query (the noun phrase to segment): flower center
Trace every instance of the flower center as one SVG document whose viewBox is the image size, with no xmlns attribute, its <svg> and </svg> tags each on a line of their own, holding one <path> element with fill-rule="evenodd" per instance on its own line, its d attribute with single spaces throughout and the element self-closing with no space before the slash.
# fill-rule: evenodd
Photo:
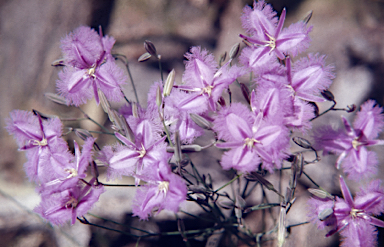
<svg viewBox="0 0 384 247">
<path fill-rule="evenodd" d="M 267 37 L 268 35 L 269 41 L 265 41 L 266 44 L 264 45 L 267 47 L 271 47 L 270 53 L 271 52 L 276 48 L 276 39 L 267 33 L 265 33 L 266 35 Z"/>
<path fill-rule="evenodd" d="M 66 209 L 71 208 L 76 208 L 78 204 L 77 198 L 76 200 L 75 198 L 71 196 L 70 198 L 65 205 L 65 207 Z"/>
<path fill-rule="evenodd" d="M 293 98 L 296 94 L 296 91 L 294 89 L 291 85 L 285 85 L 285 88 L 286 86 L 291 93 Z"/>
<path fill-rule="evenodd" d="M 212 90 L 212 89 L 215 87 L 210 85 L 206 87 L 202 89 L 202 90 L 201 94 L 205 94 L 204 93 L 208 94 L 208 96 L 211 96 Z"/>
<path fill-rule="evenodd" d="M 357 137 L 352 141 L 352 145 L 355 150 L 357 150 L 358 147 L 362 145 L 363 145 L 363 143 L 359 141 L 358 142 L 358 137 Z"/>
<path fill-rule="evenodd" d="M 352 218 L 354 218 L 358 217 L 360 213 L 364 212 L 364 210 L 358 209 L 356 209 L 352 208 L 350 212 L 350 216 L 351 214 Z"/>
<path fill-rule="evenodd" d="M 244 141 L 244 147 L 247 146 L 250 150 L 254 145 L 256 143 L 261 143 L 261 142 L 253 138 L 246 138 Z"/>
<path fill-rule="evenodd" d="M 96 67 L 96 65 L 92 66 L 91 68 L 87 69 L 87 75 L 92 78 L 95 79 L 96 79 L 95 71 Z"/>
<path fill-rule="evenodd" d="M 169 182 L 167 181 L 162 181 L 158 186 L 158 193 L 161 192 L 165 193 L 164 194 L 164 197 L 169 189 Z"/>
<path fill-rule="evenodd" d="M 66 178 L 70 178 L 78 176 L 78 173 L 76 169 L 72 168 L 68 169 L 65 169 L 65 171 L 69 173 L 68 177 Z"/>
<path fill-rule="evenodd" d="M 39 146 L 46 146 L 48 145 L 47 140 L 48 139 L 44 138 L 40 141 L 36 140 L 30 140 L 32 143 L 32 145 Z"/>
<path fill-rule="evenodd" d="M 143 144 L 141 144 L 142 148 L 141 150 L 137 150 L 137 151 L 139 154 L 139 156 L 137 157 L 142 158 L 146 155 L 146 150 Z"/>
</svg>

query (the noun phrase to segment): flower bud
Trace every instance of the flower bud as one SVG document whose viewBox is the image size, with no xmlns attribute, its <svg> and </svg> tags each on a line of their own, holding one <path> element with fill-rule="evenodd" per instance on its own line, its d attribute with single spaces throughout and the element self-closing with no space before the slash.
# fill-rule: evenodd
<svg viewBox="0 0 384 247">
<path fill-rule="evenodd" d="M 165 97 L 169 96 L 173 87 L 175 78 L 175 71 L 173 68 L 172 70 L 169 74 L 164 85 L 163 92 L 163 96 Z"/>
<path fill-rule="evenodd" d="M 302 21 L 307 24 L 310 20 L 312 16 L 313 12 L 313 10 L 309 10 L 311 11 L 308 11 L 304 18 L 303 17 Z"/>
<path fill-rule="evenodd" d="M 64 59 L 62 58 L 60 59 L 58 59 L 52 62 L 51 66 L 64 66 L 65 64 L 64 63 Z"/>
<path fill-rule="evenodd" d="M 322 199 L 328 198 L 329 199 L 334 199 L 334 197 L 330 194 L 327 192 L 323 190 L 319 189 L 308 188 L 308 191 L 315 196 Z"/>
<path fill-rule="evenodd" d="M 154 45 L 151 41 L 147 40 L 144 41 L 144 46 L 146 50 L 150 55 L 155 56 L 157 55 L 157 53 L 156 49 Z"/>
<path fill-rule="evenodd" d="M 330 101 L 334 101 L 334 95 L 329 90 L 325 90 L 321 92 L 322 96 L 327 100 Z"/>
<path fill-rule="evenodd" d="M 156 96 L 156 104 L 159 108 L 162 104 L 162 96 L 160 86 L 157 87 Z"/>
<path fill-rule="evenodd" d="M 77 136 L 84 141 L 88 138 L 93 137 L 91 133 L 88 130 L 77 128 L 75 129 L 74 130 L 74 131 L 76 135 Z"/>
<path fill-rule="evenodd" d="M 203 117 L 197 114 L 193 113 L 191 113 L 190 116 L 193 121 L 200 127 L 204 129 L 210 130 L 212 127 L 212 123 Z"/>
<path fill-rule="evenodd" d="M 111 108 L 110 104 L 106 98 L 105 94 L 99 89 L 98 90 L 98 94 L 99 98 L 102 108 L 104 111 L 104 112 L 108 114 L 110 108 Z"/>
<path fill-rule="evenodd" d="M 323 210 L 318 214 L 318 216 L 319 220 L 323 221 L 329 218 L 334 212 L 332 208 L 327 208 Z"/>
<path fill-rule="evenodd" d="M 151 55 L 147 52 L 143 54 L 138 58 L 139 63 L 140 62 L 143 62 L 151 58 Z"/>
<path fill-rule="evenodd" d="M 64 97 L 57 94 L 51 93 L 45 93 L 44 96 L 50 100 L 58 104 L 63 105 L 68 105 L 67 102 L 67 101 Z"/>
<path fill-rule="evenodd" d="M 234 59 L 238 54 L 240 49 L 240 43 L 235 43 L 237 44 L 233 45 L 229 53 L 229 55 L 230 59 Z"/>
<path fill-rule="evenodd" d="M 244 97 L 248 103 L 249 105 L 250 103 L 250 93 L 248 88 L 244 83 L 240 83 L 241 91 Z"/>
<path fill-rule="evenodd" d="M 301 147 L 305 149 L 312 149 L 312 146 L 310 142 L 305 139 L 301 137 L 293 137 L 292 140 L 296 144 Z"/>
</svg>

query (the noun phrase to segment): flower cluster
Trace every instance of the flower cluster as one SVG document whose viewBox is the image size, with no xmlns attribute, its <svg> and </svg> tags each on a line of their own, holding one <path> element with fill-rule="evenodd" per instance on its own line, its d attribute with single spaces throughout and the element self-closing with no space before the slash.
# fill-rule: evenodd
<svg viewBox="0 0 384 247">
<path fill-rule="evenodd" d="M 40 205 L 36 207 L 35 211 L 39 213 L 45 218 L 56 224 L 61 224 L 68 220 L 74 224 L 77 217 L 84 215 L 99 198 L 100 194 L 104 192 L 103 186 L 96 183 L 94 178 L 87 182 L 85 181 L 87 168 L 92 160 L 92 150 L 95 139 L 91 138 L 86 139 L 81 153 L 78 144 L 74 141 L 75 155 L 71 154 L 68 149 L 67 143 L 62 138 L 62 122 L 57 118 L 52 118 L 44 121 L 40 115 L 35 115 L 30 112 L 16 110 L 11 113 L 11 117 L 7 122 L 7 128 L 10 133 L 14 135 L 19 144 L 20 150 L 25 150 L 28 160 L 24 167 L 29 178 L 36 183 L 38 192 L 41 194 L 42 198 Z"/>
<path fill-rule="evenodd" d="M 344 129 L 335 130 L 327 125 L 313 134 L 316 143 L 312 146 L 306 139 L 292 139 L 296 144 L 316 154 L 316 161 L 306 161 L 302 152 L 290 153 L 290 139 L 295 132 L 305 136 L 312 128 L 311 121 L 322 115 L 318 113 L 316 102 L 333 101 L 334 105 L 328 111 L 333 110 L 336 103 L 328 89 L 334 78 L 333 67 L 325 64 L 326 56 L 319 54 L 307 54 L 296 60 L 297 55 L 309 48 L 311 27 L 303 20 L 284 28 L 286 9 L 278 16 L 271 6 L 262 0 L 254 2 L 253 8 L 245 6 L 241 19 L 246 34 L 239 34 L 246 46 L 236 61 L 238 50 L 232 51 L 228 60 L 222 59 L 218 63 L 209 51 L 200 47 L 192 47 L 185 55 L 185 70 L 180 83 L 174 83 L 174 72 L 170 73 L 167 80 L 155 82 L 148 93 L 147 109 L 127 99 L 120 109 L 112 109 L 108 101 L 122 101 L 124 97 L 121 87 L 127 81 L 124 72 L 116 63 L 111 51 L 115 41 L 112 37 L 105 36 L 88 27 L 80 27 L 61 41 L 64 69 L 60 72 L 57 87 L 59 95 L 67 105 L 79 106 L 94 97 L 97 104 L 101 104 L 111 120 L 113 131 L 108 133 L 108 128 L 101 125 L 116 143 L 99 148 L 95 138 L 88 132 L 81 136 L 84 142 L 81 152 L 78 144 L 74 141 L 74 155 L 70 152 L 67 144 L 62 137 L 62 124 L 59 118 L 44 118 L 39 114 L 17 110 L 13 111 L 7 123 L 7 130 L 15 137 L 21 150 L 25 150 L 28 158 L 25 168 L 28 177 L 36 183 L 42 200 L 35 211 L 54 224 L 62 224 L 69 220 L 74 224 L 77 219 L 87 223 L 84 215 L 98 200 L 106 185 L 98 180 L 98 166 L 105 166 L 108 182 L 126 176 L 134 177 L 137 188 L 132 210 L 133 215 L 145 220 L 163 210 L 168 210 L 177 213 L 185 200 L 198 202 L 203 210 L 215 213 L 220 227 L 234 221 L 225 219 L 218 206 L 218 198 L 223 197 L 231 200 L 239 226 L 243 226 L 241 219 L 248 182 L 255 181 L 273 191 L 285 199 L 276 204 L 280 207 L 279 236 L 286 237 L 281 229 L 286 228 L 284 218 L 295 200 L 294 196 L 297 180 L 303 172 L 304 166 L 318 161 L 317 149 L 340 155 L 336 163 L 337 169 L 341 166 L 351 179 L 369 178 L 376 172 L 377 160 L 375 153 L 367 149 L 368 146 L 383 145 L 384 141 L 376 139 L 384 126 L 384 117 L 381 109 L 372 99 L 363 104 L 352 126 L 343 116 Z M 379 180 L 373 181 L 353 198 L 341 176 L 340 185 L 344 199 L 328 195 L 322 198 L 318 196 L 309 200 L 312 221 L 318 223 L 319 228 L 332 227 L 327 237 L 339 231 L 344 238 L 344 246 L 371 246 L 375 241 L 374 226 L 384 227 L 384 222 L 372 217 L 384 211 L 384 193 Z M 220 160 L 221 167 L 225 170 L 233 170 L 248 180 L 243 193 L 235 192 L 234 200 L 227 194 L 219 193 L 206 183 L 206 177 L 200 175 L 190 159 L 182 152 L 191 151 L 197 152 L 212 146 L 224 150 Z M 272 173 L 283 168 L 286 163 L 291 163 L 291 181 L 285 197 L 275 189 L 261 174 Z M 205 147 L 194 144 L 195 139 L 211 131 L 215 139 Z M 242 90 L 246 103 L 232 102 L 231 92 L 237 85 Z M 153 44 L 146 41 L 147 57 L 158 54 Z M 87 173 L 88 166 L 92 168 L 92 174 Z M 246 74 L 250 81 L 243 83 Z M 191 163 L 192 173 L 186 168 Z"/>
</svg>

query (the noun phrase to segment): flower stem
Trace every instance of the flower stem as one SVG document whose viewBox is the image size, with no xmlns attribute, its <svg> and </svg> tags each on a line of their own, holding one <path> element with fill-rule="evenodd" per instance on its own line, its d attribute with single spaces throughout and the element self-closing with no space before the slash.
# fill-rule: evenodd
<svg viewBox="0 0 384 247">
<path fill-rule="evenodd" d="M 222 186 L 218 189 L 213 192 L 215 193 L 219 191 L 227 186 L 236 180 L 241 176 L 244 175 L 242 173 L 238 175 L 231 180 L 227 183 Z"/>
<path fill-rule="evenodd" d="M 79 109 L 87 119 L 91 121 L 104 130 L 105 132 L 109 132 L 107 128 L 97 122 L 91 118 L 79 107 L 76 109 Z"/>
</svg>

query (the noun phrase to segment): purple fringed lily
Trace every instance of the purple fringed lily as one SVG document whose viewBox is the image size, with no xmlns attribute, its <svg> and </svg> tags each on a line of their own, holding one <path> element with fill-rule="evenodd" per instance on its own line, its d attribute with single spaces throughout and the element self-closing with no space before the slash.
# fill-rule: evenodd
<svg viewBox="0 0 384 247">
<path fill-rule="evenodd" d="M 139 216 L 141 220 L 145 220 L 155 212 L 158 213 L 163 210 L 169 210 L 174 212 L 178 212 L 180 203 L 186 200 L 187 188 L 182 178 L 171 172 L 170 168 L 164 159 L 159 162 L 158 168 L 155 175 L 148 184 L 141 187 L 137 190 L 133 204 L 132 211 L 135 216 Z"/>
<path fill-rule="evenodd" d="M 15 110 L 10 113 L 11 118 L 7 120 L 7 129 L 10 134 L 13 134 L 18 143 L 21 150 L 27 151 L 28 162 L 25 165 L 26 172 L 29 178 L 34 181 L 40 183 L 44 183 L 57 177 L 57 173 L 60 173 L 60 164 L 67 162 L 69 162 L 72 157 L 68 152 L 68 147 L 66 142 L 61 138 L 62 132 L 62 124 L 59 118 L 54 118 L 43 121 L 39 115 L 34 115 L 30 112 L 18 110 Z"/>
<path fill-rule="evenodd" d="M 375 106 L 375 101 L 369 100 L 363 104 L 359 113 L 358 113 L 353 126 L 349 122 L 346 118 L 342 116 L 342 121 L 344 125 L 344 129 L 334 130 L 329 127 L 319 131 L 315 136 L 318 142 L 325 152 L 334 152 L 340 155 L 339 156 L 336 162 L 336 166 L 339 170 L 341 164 L 348 174 L 348 178 L 357 180 L 364 176 L 368 176 L 374 174 L 376 171 L 377 159 L 375 153 L 366 149 L 367 146 L 384 145 L 384 140 L 379 140 L 375 139 L 384 126 L 384 118 L 382 114 L 382 108 Z"/>
<path fill-rule="evenodd" d="M 158 136 L 153 134 L 151 123 L 147 120 L 143 120 L 139 125 L 138 123 L 135 133 L 135 143 L 119 133 L 115 133 L 115 136 L 126 146 L 118 148 L 116 152 L 112 152 L 107 148 L 104 152 L 108 165 L 108 175 L 109 179 L 121 176 L 122 175 L 131 176 L 135 176 L 137 185 L 141 179 L 145 179 L 148 174 L 152 174 L 157 168 L 158 160 L 171 155 L 166 152 L 166 145 L 164 141 L 166 137 L 158 138 Z"/>
<path fill-rule="evenodd" d="M 339 232 L 343 238 L 342 246 L 375 246 L 376 239 L 375 226 L 384 228 L 384 222 L 372 216 L 373 215 L 378 215 L 384 212 L 384 190 L 380 186 L 380 180 L 375 180 L 370 183 L 366 189 L 361 189 L 354 198 L 354 200 L 342 176 L 340 176 L 340 186 L 344 199 L 337 197 L 335 201 L 328 199 L 323 199 L 313 198 L 309 200 L 311 215 L 312 220 L 318 223 L 319 227 L 323 228 L 325 221 L 327 226 L 333 226 L 333 229 L 327 233 L 327 237 Z M 324 215 L 325 211 L 330 212 Z"/>
<path fill-rule="evenodd" d="M 220 111 L 214 122 L 214 128 L 218 133 L 218 137 L 227 141 L 224 143 L 218 143 L 215 145 L 219 148 L 232 149 L 223 155 L 221 162 L 222 168 L 227 169 L 233 168 L 242 171 L 249 172 L 255 170 L 260 163 L 263 162 L 263 166 L 269 170 L 272 170 L 272 164 L 275 163 L 277 151 L 280 153 L 287 148 L 288 138 L 284 138 L 284 128 L 280 125 L 273 125 L 265 122 L 259 117 L 253 116 L 246 107 L 240 104 L 232 104 L 231 108 Z"/>
<path fill-rule="evenodd" d="M 62 191 L 53 193 L 43 193 L 41 203 L 33 210 L 38 213 L 44 218 L 56 225 L 60 225 L 71 219 L 71 224 L 73 224 L 76 222 L 76 218 L 85 215 L 98 200 L 100 195 L 105 191 L 104 187 L 101 185 L 92 185 L 96 179 L 94 178 L 87 184 L 82 183 L 84 182 L 79 182 L 77 185 Z"/>
<path fill-rule="evenodd" d="M 52 191 L 52 192 L 65 190 L 74 186 L 78 183 L 79 180 L 86 178 L 86 171 L 89 164 L 92 160 L 92 150 L 95 139 L 93 138 L 88 138 L 84 143 L 81 153 L 79 146 L 75 140 L 74 142 L 75 156 L 73 162 L 67 162 L 63 164 L 59 167 L 62 173 L 58 174 L 58 178 L 53 180 L 41 185 L 40 191 Z"/>
<path fill-rule="evenodd" d="M 241 35 L 239 36 L 254 44 L 258 49 L 254 49 L 253 52 L 257 52 L 257 57 L 253 56 L 253 61 L 264 60 L 264 56 L 269 56 L 270 53 L 274 53 L 281 60 L 285 59 L 285 54 L 290 54 L 291 56 L 295 56 L 300 52 L 308 48 L 310 40 L 309 35 L 308 35 L 312 28 L 308 28 L 305 23 L 301 21 L 290 26 L 290 27 L 283 29 L 286 13 L 285 7 L 284 8 L 278 21 L 276 15 L 271 6 L 262 1 L 254 2 L 253 9 L 247 5 L 242 12 L 244 12 L 241 18 L 243 27 L 251 36 Z"/>
<path fill-rule="evenodd" d="M 322 91 L 328 88 L 331 84 L 334 77 L 332 70 L 332 66 L 325 66 L 325 56 L 322 56 L 310 54 L 309 53 L 308 58 L 303 58 L 296 62 L 292 68 L 291 64 L 291 60 L 289 56 L 286 60 L 286 64 L 288 83 L 286 86 L 290 89 L 293 97 L 296 97 L 306 101 L 317 102 L 324 102 L 325 100 L 323 97 L 317 96 Z"/>
<path fill-rule="evenodd" d="M 178 108 L 187 110 L 191 108 L 201 108 L 201 105 L 208 103 L 211 110 L 216 111 L 216 103 L 222 93 L 223 89 L 227 88 L 237 77 L 241 75 L 241 69 L 235 66 L 230 66 L 230 60 L 218 70 L 214 57 L 205 50 L 201 51 L 201 47 L 192 47 L 191 52 L 186 54 L 185 56 L 188 60 L 186 63 L 186 69 L 183 77 L 184 85 L 176 86 L 178 88 L 190 92 L 192 92 L 179 102 L 180 107 Z"/>
<path fill-rule="evenodd" d="M 114 62 L 111 54 L 111 50 L 115 40 L 109 36 L 103 37 L 100 29 L 100 35 L 94 30 L 88 27 L 80 27 L 61 41 L 61 46 L 64 56 L 64 61 L 66 66 L 63 71 L 59 73 L 59 79 L 57 82 L 58 91 L 68 100 L 68 104 L 73 104 L 77 106 L 85 102 L 93 96 L 94 96 L 98 105 L 100 101 L 98 89 L 104 93 L 108 100 L 115 101 L 120 101 L 123 97 L 120 86 L 126 82 L 126 77 L 123 71 Z"/>
</svg>

